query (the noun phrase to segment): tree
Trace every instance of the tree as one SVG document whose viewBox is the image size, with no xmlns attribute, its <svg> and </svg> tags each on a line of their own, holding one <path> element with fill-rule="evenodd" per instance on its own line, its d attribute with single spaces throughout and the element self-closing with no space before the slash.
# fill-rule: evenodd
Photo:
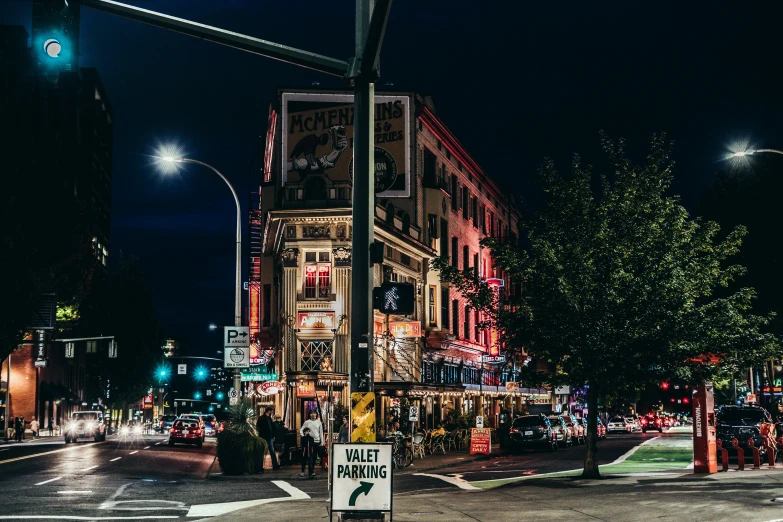
<svg viewBox="0 0 783 522">
<path fill-rule="evenodd" d="M 452 283 L 479 310 L 499 329 L 505 350 L 517 351 L 523 348 L 532 358 L 548 364 L 529 364 L 520 375 L 532 386 L 540 383 L 585 385 L 589 415 L 596 416 L 599 398 L 639 389 L 648 383 L 672 377 L 694 380 L 716 377 L 780 353 L 779 341 L 771 334 L 762 332 L 770 318 L 752 314 L 753 288 L 739 288 L 719 298 L 715 289 L 728 287 L 745 269 L 727 261 L 738 252 L 746 229 L 738 226 L 719 241 L 717 224 L 691 218 L 675 196 L 667 195 L 672 179 L 670 145 L 663 136 L 655 136 L 645 163 L 635 166 L 625 155 L 623 141 L 616 143 L 601 135 L 601 144 L 609 162 L 609 174 L 597 176 L 575 156 L 570 177 L 560 175 L 551 161 L 545 161 L 540 171 L 544 199 L 539 209 L 525 216 L 522 225 L 529 245 L 520 252 L 515 245 L 502 244 L 488 237 L 483 242 L 514 284 L 520 284 L 523 292 L 494 294 L 474 270 L 458 271 L 440 259 L 433 263 L 444 282 Z M 598 478 L 596 423 L 590 421 L 583 478 Z"/>
</svg>

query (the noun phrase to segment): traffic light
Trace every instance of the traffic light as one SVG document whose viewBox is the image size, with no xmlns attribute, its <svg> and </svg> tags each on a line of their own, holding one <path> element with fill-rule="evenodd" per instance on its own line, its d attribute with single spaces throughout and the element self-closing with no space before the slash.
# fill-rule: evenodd
<svg viewBox="0 0 783 522">
<path fill-rule="evenodd" d="M 222 391 L 218 391 L 216 395 L 216 399 L 220 401 L 223 399 L 224 395 Z"/>
<path fill-rule="evenodd" d="M 374 308 L 385 314 L 404 315 L 408 315 L 413 313 L 415 309 L 415 293 L 413 284 L 407 283 L 387 282 L 373 289 L 373 296 Z"/>
<path fill-rule="evenodd" d="M 80 2 L 64 0 L 33 0 L 32 49 L 37 61 L 38 67 L 43 73 L 55 77 L 61 71 L 78 71 L 79 12 Z"/>
<path fill-rule="evenodd" d="M 665 391 L 666 389 L 667 391 L 669 387 L 669 383 L 667 382 L 663 382 L 661 385 L 661 389 Z"/>
<path fill-rule="evenodd" d="M 195 392 L 194 397 L 194 399 L 199 400 L 200 400 L 202 396 L 200 392 Z"/>
</svg>

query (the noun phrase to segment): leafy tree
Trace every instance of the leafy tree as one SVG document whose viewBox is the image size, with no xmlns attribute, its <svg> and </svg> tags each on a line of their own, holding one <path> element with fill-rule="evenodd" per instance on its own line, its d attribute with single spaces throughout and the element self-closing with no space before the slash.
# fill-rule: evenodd
<svg viewBox="0 0 783 522">
<path fill-rule="evenodd" d="M 691 218 L 675 196 L 667 195 L 672 179 L 670 145 L 663 136 L 655 136 L 645 162 L 636 166 L 625 155 L 623 141 L 616 143 L 601 135 L 601 144 L 609 162 L 608 174 L 597 176 L 575 156 L 570 177 L 562 176 L 551 161 L 545 161 L 540 171 L 543 193 L 542 205 L 522 219 L 528 244 L 525 250 L 487 238 L 482 243 L 491 250 L 497 264 L 523 292 L 495 294 L 478 276 L 475 270 L 458 271 L 443 260 L 433 262 L 443 281 L 454 285 L 480 311 L 499 329 L 505 350 L 513 352 L 523 349 L 536 361 L 523 369 L 520 376 L 530 385 L 585 384 L 589 415 L 596 416 L 599 398 L 638 390 L 648 383 L 672 377 L 695 381 L 730 373 L 780 353 L 779 342 L 773 335 L 762 331 L 770 319 L 752 314 L 753 288 L 741 288 L 716 296 L 716 289 L 727 288 L 745 269 L 727 261 L 738 252 L 746 229 L 737 226 L 720 241 L 716 223 Z M 583 477 L 598 478 L 596 423 L 590 422 Z"/>
</svg>

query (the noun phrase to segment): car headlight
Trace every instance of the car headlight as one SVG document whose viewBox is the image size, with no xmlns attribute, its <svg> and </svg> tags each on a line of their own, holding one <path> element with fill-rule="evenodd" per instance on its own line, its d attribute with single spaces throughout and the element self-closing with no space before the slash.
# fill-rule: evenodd
<svg viewBox="0 0 783 522">
<path fill-rule="evenodd" d="M 70 424 L 66 425 L 66 431 L 71 431 L 75 429 L 76 425 L 75 423 L 68 423 Z"/>
<path fill-rule="evenodd" d="M 128 433 L 128 429 L 127 426 L 122 426 L 119 430 L 119 434 L 121 435 L 125 435 Z"/>
<path fill-rule="evenodd" d="M 142 429 L 141 426 L 135 426 L 133 429 L 133 433 L 136 434 L 140 434 L 142 433 Z"/>
<path fill-rule="evenodd" d="M 93 422 L 88 422 L 85 426 L 85 430 L 93 430 L 95 426 Z"/>
</svg>

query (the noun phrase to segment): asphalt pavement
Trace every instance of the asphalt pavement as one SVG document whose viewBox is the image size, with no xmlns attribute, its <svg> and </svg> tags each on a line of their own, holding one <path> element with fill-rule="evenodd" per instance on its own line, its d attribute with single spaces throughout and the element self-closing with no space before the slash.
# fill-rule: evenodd
<svg viewBox="0 0 783 522">
<path fill-rule="evenodd" d="M 56 439 L 0 446 L 0 520 L 215 520 L 230 516 L 232 520 L 256 520 L 268 516 L 267 504 L 274 503 L 274 520 L 307 520 L 286 517 L 296 504 L 302 502 L 324 507 L 328 496 L 326 470 L 316 470 L 318 477 L 312 480 L 299 478 L 296 466 L 252 476 L 228 477 L 220 475 L 217 465 L 213 466 L 215 455 L 215 441 L 208 439 L 202 448 L 183 446 L 168 447 L 164 434 L 125 439 L 111 437 L 104 443 L 84 442 L 66 445 Z M 495 454 L 488 457 L 468 455 L 467 451 L 453 451 L 446 455 L 417 459 L 412 467 L 394 473 L 395 506 L 409 506 L 409 500 L 433 494 L 462 499 L 467 490 L 478 493 L 482 482 L 533 476 L 582 468 L 585 446 L 577 446 L 552 453 L 526 452 L 520 455 Z M 608 465 L 658 434 L 611 435 L 608 440 L 599 442 L 599 461 Z"/>
</svg>

